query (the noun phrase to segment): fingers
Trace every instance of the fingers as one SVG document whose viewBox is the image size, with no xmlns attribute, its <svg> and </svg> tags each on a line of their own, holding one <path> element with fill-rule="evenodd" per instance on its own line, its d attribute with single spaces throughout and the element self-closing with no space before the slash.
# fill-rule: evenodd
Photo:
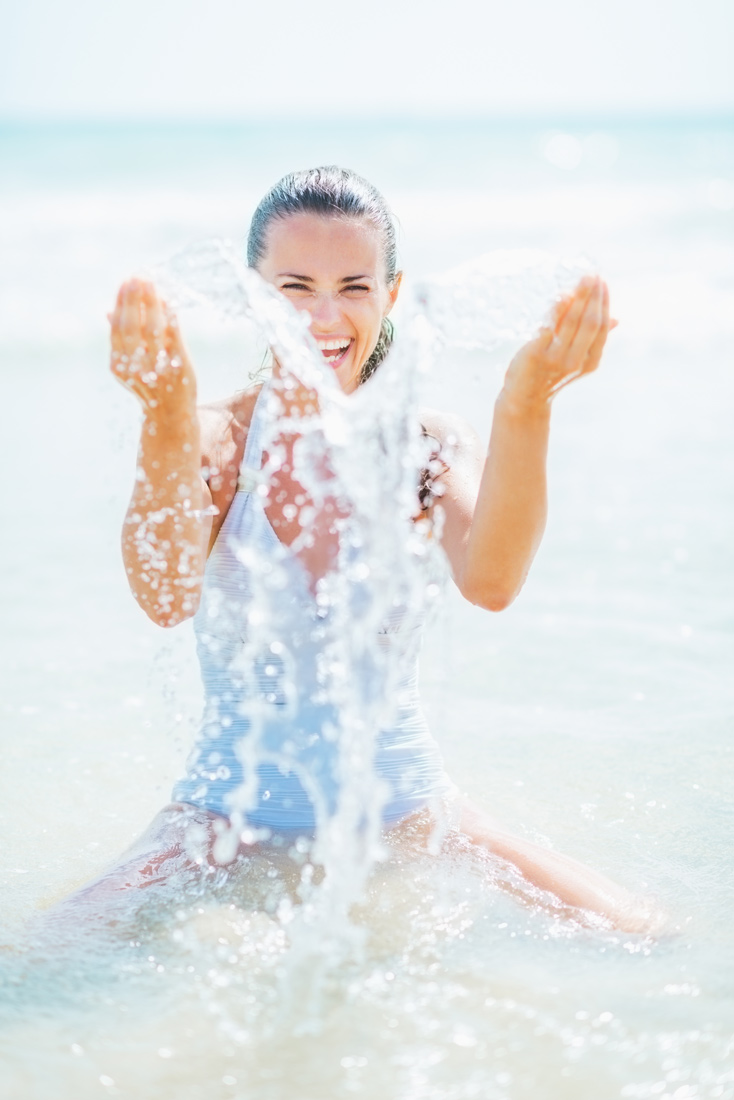
<svg viewBox="0 0 734 1100">
<path fill-rule="evenodd" d="M 111 361 L 111 370 L 118 380 L 137 393 L 139 388 L 140 375 L 144 371 L 154 371 L 164 325 L 161 306 L 152 284 L 134 278 L 122 284 L 119 290 L 114 311 L 110 317 L 112 354 Z"/>
<path fill-rule="evenodd" d="M 111 326 L 111 342 L 114 350 L 119 349 L 121 342 L 121 328 L 122 308 L 124 297 L 124 291 L 125 283 L 120 288 L 117 295 L 114 309 L 107 316 Z"/>
<path fill-rule="evenodd" d="M 573 302 L 574 298 L 574 294 L 571 294 L 559 300 L 556 304 L 553 311 L 553 333 L 557 332 L 561 324 L 565 318 Z"/>
<path fill-rule="evenodd" d="M 165 326 L 172 334 L 179 335 L 178 322 L 177 317 L 175 313 L 165 300 L 161 299 L 160 301 L 160 305 Z"/>
<path fill-rule="evenodd" d="M 608 287 L 605 282 L 601 281 L 602 297 L 602 325 L 608 329 L 610 324 L 609 293 Z"/>
<path fill-rule="evenodd" d="M 156 352 L 165 343 L 167 331 L 178 332 L 174 316 L 165 303 L 158 295 L 152 282 L 134 278 L 122 284 L 119 290 L 114 310 L 107 315 L 110 322 L 113 348 L 129 355 Z"/>
<path fill-rule="evenodd" d="M 597 276 L 582 279 L 561 322 L 556 326 L 555 357 L 564 363 L 565 372 L 576 375 L 594 367 L 587 367 L 587 359 L 592 347 L 596 347 L 599 338 L 602 333 L 601 345 L 602 349 L 608 328 L 608 292 L 602 280 Z"/>
<path fill-rule="evenodd" d="M 142 333 L 149 351 L 158 351 L 163 343 L 166 326 L 166 321 L 161 301 L 158 297 L 152 284 L 144 283 L 141 289 L 142 319 Z"/>
<path fill-rule="evenodd" d="M 526 398 L 547 403 L 563 388 L 584 374 L 596 369 L 599 364 L 609 332 L 618 323 L 610 317 L 608 288 L 599 276 L 582 279 L 574 293 L 557 304 L 551 324 L 541 330 L 536 337 L 521 348 L 510 364 L 505 380 L 505 387 L 514 388 Z"/>
<path fill-rule="evenodd" d="M 567 301 L 567 307 L 556 324 L 556 338 L 559 349 L 564 352 L 570 348 L 576 337 L 581 323 L 589 309 L 594 309 L 596 304 L 595 298 L 599 288 L 599 280 L 587 276 L 582 279 L 574 292 Z"/>
<path fill-rule="evenodd" d="M 142 327 L 141 290 L 139 280 L 133 279 L 122 284 L 119 290 L 114 311 L 111 320 L 111 340 L 113 353 L 122 356 L 139 358 L 144 353 Z"/>
<path fill-rule="evenodd" d="M 565 347 L 569 346 L 575 336 L 581 316 L 588 300 L 594 288 L 594 277 L 586 276 L 579 283 L 573 292 L 559 302 L 556 307 L 554 328 L 556 339 L 559 345 Z"/>
<path fill-rule="evenodd" d="M 583 373 L 588 373 L 595 370 L 599 365 L 609 331 L 619 322 L 609 320 L 609 293 L 607 285 L 602 282 L 602 313 L 601 324 L 589 347 L 583 367 Z"/>
<path fill-rule="evenodd" d="M 114 309 L 110 315 L 112 352 L 110 365 L 112 373 L 120 383 L 140 400 L 148 414 L 159 415 L 155 410 L 182 411 L 188 415 L 196 403 L 196 379 L 182 341 L 174 313 L 158 295 L 152 282 L 134 278 L 121 285 Z"/>
<path fill-rule="evenodd" d="M 552 345 L 555 338 L 555 329 L 552 327 L 542 327 L 538 333 L 534 340 L 529 341 L 526 346 L 529 352 L 543 355 L 547 354 Z"/>
<path fill-rule="evenodd" d="M 141 311 L 140 290 L 138 281 L 134 279 L 121 286 L 120 293 L 121 299 L 119 312 L 120 320 L 119 329 L 127 351 L 132 352 L 139 343 L 141 335 Z"/>
</svg>

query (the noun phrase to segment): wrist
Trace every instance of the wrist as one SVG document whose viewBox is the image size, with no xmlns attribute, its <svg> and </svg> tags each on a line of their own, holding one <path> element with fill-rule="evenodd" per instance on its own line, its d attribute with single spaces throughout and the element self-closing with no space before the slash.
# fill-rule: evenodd
<svg viewBox="0 0 734 1100">
<path fill-rule="evenodd" d="M 142 391 L 138 392 L 146 419 L 163 424 L 181 420 L 185 421 L 195 417 L 197 410 L 197 382 L 193 371 L 185 364 L 173 370 L 162 371 L 155 376 L 154 381 Z"/>
<path fill-rule="evenodd" d="M 495 405 L 496 411 L 511 419 L 520 421 L 548 423 L 550 419 L 552 394 L 546 393 L 522 391 L 516 387 L 510 386 L 505 382 L 497 398 Z"/>
<path fill-rule="evenodd" d="M 149 402 L 143 406 L 144 421 L 143 426 L 144 433 L 150 435 L 164 434 L 168 438 L 191 439 L 198 436 L 199 426 L 195 392 L 189 397 L 188 395 L 181 401 Z"/>
</svg>

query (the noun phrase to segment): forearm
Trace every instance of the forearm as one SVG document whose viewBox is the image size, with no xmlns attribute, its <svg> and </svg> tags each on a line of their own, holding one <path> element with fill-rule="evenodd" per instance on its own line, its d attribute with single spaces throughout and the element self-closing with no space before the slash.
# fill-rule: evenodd
<svg viewBox="0 0 734 1100">
<path fill-rule="evenodd" d="M 192 615 L 198 605 L 206 553 L 208 526 L 201 514 L 205 505 L 202 494 L 200 433 L 196 411 L 189 411 L 169 424 L 146 417 L 142 429 L 135 486 L 123 527 L 122 540 L 123 559 L 131 589 L 138 603 L 153 621 L 162 626 L 172 626 Z"/>
<path fill-rule="evenodd" d="M 551 401 L 566 384 L 597 369 L 612 322 L 610 318 L 608 289 L 598 277 L 584 277 L 570 295 L 556 303 L 551 324 L 521 348 L 511 361 L 496 406 L 488 454 L 483 467 L 478 446 L 458 447 L 469 455 L 454 472 L 449 466 L 444 483 L 444 525 L 441 537 L 461 592 L 469 600 L 490 610 L 501 610 L 515 598 L 523 584 L 542 537 L 546 520 L 546 466 Z"/>
<path fill-rule="evenodd" d="M 513 600 L 521 589 L 542 537 L 547 515 L 546 465 L 550 422 L 550 406 L 545 401 L 530 405 L 518 401 L 504 388 L 497 399 L 489 446 L 468 539 L 460 588 L 469 600 L 491 610 L 501 610 Z"/>
</svg>

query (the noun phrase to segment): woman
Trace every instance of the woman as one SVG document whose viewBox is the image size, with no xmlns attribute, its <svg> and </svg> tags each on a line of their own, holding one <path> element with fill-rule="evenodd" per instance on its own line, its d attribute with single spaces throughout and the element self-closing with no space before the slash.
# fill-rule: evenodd
<svg viewBox="0 0 734 1100">
<path fill-rule="evenodd" d="M 318 590 L 337 560 L 344 503 L 327 489 L 317 502 L 300 476 L 294 449 L 315 397 L 302 383 L 280 388 L 281 427 L 264 443 L 269 391 L 283 376 L 282 364 L 275 360 L 272 383 L 236 394 L 228 401 L 196 410 L 196 378 L 173 315 L 150 283 L 134 279 L 122 285 L 111 320 L 113 374 L 140 400 L 144 414 L 137 477 L 123 532 L 123 555 L 132 592 L 152 621 L 170 627 L 195 614 L 207 699 L 203 727 L 186 776 L 175 788 L 173 801 L 115 869 L 81 892 L 89 899 L 124 886 L 152 884 L 188 866 L 223 867 L 244 854 L 298 834 L 308 836 L 332 813 L 340 790 L 333 768 L 335 705 L 312 690 L 319 674 Z M 546 457 L 552 397 L 567 383 L 597 368 L 611 327 L 607 288 L 599 278 L 585 278 L 555 312 L 554 323 L 521 349 L 510 364 L 495 409 L 488 454 L 468 425 L 439 411 L 421 414 L 423 433 L 436 442 L 441 471 L 416 496 L 415 512 L 434 523 L 462 596 L 488 610 L 502 610 L 518 595 L 540 542 L 546 518 Z M 393 223 L 381 195 L 364 180 L 336 167 L 285 176 L 264 198 L 254 216 L 248 242 L 248 263 L 299 311 L 308 311 L 310 332 L 344 394 L 350 395 L 379 367 L 391 344 L 389 315 L 400 290 Z M 381 817 L 392 841 L 417 824 L 430 834 L 436 804 L 452 801 L 455 827 L 471 841 L 516 866 L 529 884 L 552 893 L 565 906 L 589 912 L 622 929 L 643 930 L 646 917 L 636 898 L 575 861 L 506 832 L 470 801 L 455 796 L 410 689 L 415 647 L 406 644 L 401 675 L 411 697 L 377 739 L 375 769 L 387 787 Z M 246 542 L 260 568 L 279 555 L 291 570 L 270 601 L 268 614 L 281 615 L 279 641 L 264 664 L 256 652 L 242 664 L 248 641 L 244 625 L 256 585 L 238 550 Z M 286 707 L 281 690 L 289 676 L 297 696 Z M 252 490 L 266 471 L 265 497 Z"/>
</svg>

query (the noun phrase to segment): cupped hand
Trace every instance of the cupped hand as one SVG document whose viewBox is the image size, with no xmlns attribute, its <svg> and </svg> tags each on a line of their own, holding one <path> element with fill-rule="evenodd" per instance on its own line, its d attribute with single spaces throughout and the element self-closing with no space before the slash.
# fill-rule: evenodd
<svg viewBox="0 0 734 1100">
<path fill-rule="evenodd" d="M 575 290 L 556 305 L 550 326 L 542 329 L 537 337 L 522 347 L 510 364 L 504 383 L 505 393 L 523 406 L 534 408 L 547 407 L 558 391 L 578 378 L 595 370 L 599 365 L 609 331 L 618 323 L 610 318 L 608 288 L 600 276 L 586 276 L 579 283 Z"/>
<path fill-rule="evenodd" d="M 184 411 L 194 411 L 196 400 L 196 385 L 194 371 L 183 344 L 175 315 L 158 295 L 152 283 L 134 278 L 122 284 L 118 293 L 115 309 L 109 316 L 111 328 L 111 371 L 118 380 L 140 400 L 147 414 L 155 416 L 164 416 L 169 413 L 177 415 Z"/>
</svg>

